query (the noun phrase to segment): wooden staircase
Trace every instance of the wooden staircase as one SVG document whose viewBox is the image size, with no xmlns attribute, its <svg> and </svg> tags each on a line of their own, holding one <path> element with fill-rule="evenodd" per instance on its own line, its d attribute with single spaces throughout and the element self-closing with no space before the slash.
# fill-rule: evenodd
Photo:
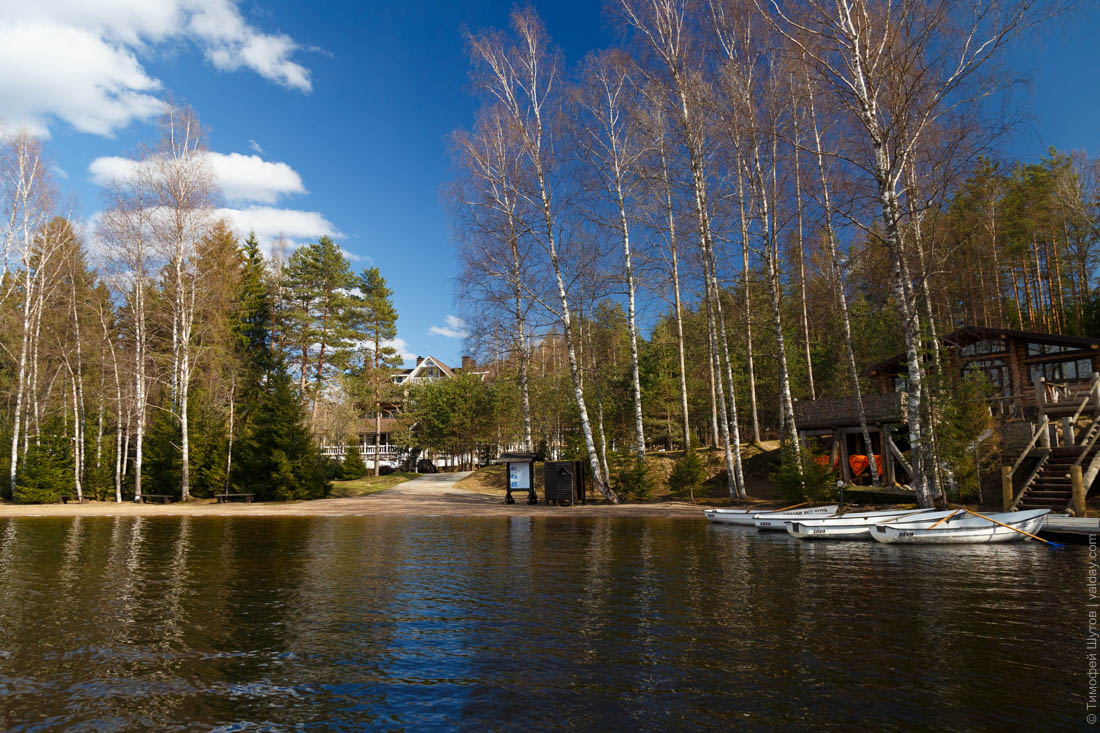
<svg viewBox="0 0 1100 733">
<path fill-rule="evenodd" d="M 1024 489 L 1015 503 L 1015 509 L 1022 510 L 1048 508 L 1056 512 L 1063 512 L 1072 502 L 1072 488 L 1070 476 L 1070 468 L 1081 459 L 1085 449 L 1081 446 L 1054 448 L 1033 479 Z M 1082 465 L 1087 467 L 1096 457 L 1100 450 L 1094 444 L 1088 454 L 1083 458 Z"/>
<path fill-rule="evenodd" d="M 1049 509 L 1055 512 L 1068 511 L 1073 501 L 1071 468 L 1081 466 L 1083 487 L 1086 494 L 1100 471 L 1100 416 L 1093 416 L 1086 431 L 1067 445 L 1048 448 L 1016 497 L 1011 506 L 1011 510 Z M 1040 425 L 1040 431 L 1046 430 L 1049 423 L 1045 418 Z M 1098 385 L 1095 377 L 1089 393 Z M 1073 417 L 1074 422 L 1081 414 L 1081 409 Z"/>
</svg>

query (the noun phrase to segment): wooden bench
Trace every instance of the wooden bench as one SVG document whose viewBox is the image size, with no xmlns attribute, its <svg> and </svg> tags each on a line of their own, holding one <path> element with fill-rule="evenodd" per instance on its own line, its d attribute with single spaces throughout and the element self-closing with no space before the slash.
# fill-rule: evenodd
<svg viewBox="0 0 1100 733">
<path fill-rule="evenodd" d="M 160 503 L 165 504 L 175 501 L 174 496 L 170 495 L 152 494 L 142 494 L 141 499 L 141 503 Z"/>
<path fill-rule="evenodd" d="M 218 504 L 233 501 L 240 501 L 248 503 L 252 503 L 255 495 L 252 493 L 224 493 L 215 495 Z"/>
<path fill-rule="evenodd" d="M 70 501 L 76 503 L 83 503 L 89 500 L 85 497 L 79 497 L 75 495 L 61 495 L 60 498 L 60 502 L 63 504 L 69 503 Z"/>
</svg>

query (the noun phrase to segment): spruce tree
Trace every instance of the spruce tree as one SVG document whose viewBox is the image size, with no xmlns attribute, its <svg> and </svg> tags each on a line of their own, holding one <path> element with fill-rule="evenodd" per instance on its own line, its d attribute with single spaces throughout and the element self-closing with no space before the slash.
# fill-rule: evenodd
<svg viewBox="0 0 1100 733">
<path fill-rule="evenodd" d="M 272 295 L 265 276 L 264 261 L 254 236 L 250 236 L 244 247 L 244 264 L 235 320 L 232 327 L 239 357 L 243 366 L 238 405 L 239 426 L 230 481 L 238 492 L 255 494 L 257 499 L 292 499 L 319 498 L 327 494 L 330 487 L 325 476 L 324 463 L 306 427 L 302 405 L 294 395 L 285 365 L 272 348 L 271 317 Z"/>
<path fill-rule="evenodd" d="M 345 479 L 356 479 L 361 478 L 367 474 L 367 468 L 360 454 L 358 444 L 353 442 L 348 448 L 342 466 L 343 475 Z"/>
<path fill-rule="evenodd" d="M 29 504 L 57 502 L 61 496 L 72 492 L 74 488 L 73 475 L 73 458 L 70 438 L 67 434 L 63 421 L 57 417 L 51 417 L 43 426 L 43 431 L 37 440 L 30 443 L 22 464 L 18 471 L 14 495 L 15 502 Z"/>
<path fill-rule="evenodd" d="M 246 427 L 239 441 L 233 469 L 233 484 L 241 493 L 254 493 L 259 500 L 283 500 L 323 498 L 331 488 L 325 476 L 324 458 L 320 455 L 304 422 L 303 410 L 293 393 L 289 376 L 281 362 L 277 362 L 275 367 L 267 376 L 265 384 L 250 386 L 250 392 L 242 396 L 242 422 Z"/>
</svg>

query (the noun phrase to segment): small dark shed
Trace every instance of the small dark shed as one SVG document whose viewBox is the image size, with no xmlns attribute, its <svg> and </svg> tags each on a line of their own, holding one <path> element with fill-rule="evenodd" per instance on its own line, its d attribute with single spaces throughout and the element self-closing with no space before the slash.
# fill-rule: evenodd
<svg viewBox="0 0 1100 733">
<path fill-rule="evenodd" d="M 544 468 L 544 498 L 547 503 L 556 502 L 559 506 L 567 504 L 571 506 L 579 500 L 582 504 L 585 500 L 585 470 L 583 461 L 547 461 Z"/>
</svg>

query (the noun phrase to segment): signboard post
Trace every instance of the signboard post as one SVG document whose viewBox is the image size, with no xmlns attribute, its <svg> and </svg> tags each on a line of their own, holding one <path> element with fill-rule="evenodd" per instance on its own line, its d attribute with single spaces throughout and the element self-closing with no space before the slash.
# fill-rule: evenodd
<svg viewBox="0 0 1100 733">
<path fill-rule="evenodd" d="M 528 492 L 527 503 L 532 505 L 537 503 L 534 482 L 534 457 L 529 454 L 507 454 L 503 457 L 506 467 L 505 479 L 506 483 L 506 496 L 505 503 L 512 504 L 516 502 L 512 495 L 513 491 L 520 492 L 524 491 Z"/>
</svg>

